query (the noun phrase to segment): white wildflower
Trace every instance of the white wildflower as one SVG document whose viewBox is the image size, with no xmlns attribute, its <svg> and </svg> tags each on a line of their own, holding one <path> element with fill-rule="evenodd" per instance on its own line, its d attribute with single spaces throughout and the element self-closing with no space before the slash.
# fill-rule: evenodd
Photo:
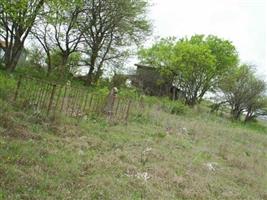
<svg viewBox="0 0 267 200">
<path fill-rule="evenodd" d="M 208 170 L 211 171 L 215 171 L 217 166 L 219 165 L 215 162 L 211 162 L 213 163 L 207 163 L 205 164 Z"/>
<path fill-rule="evenodd" d="M 149 147 L 148 147 L 142 152 L 145 153 L 149 152 L 153 149 Z"/>
<path fill-rule="evenodd" d="M 139 179 L 142 179 L 146 181 L 151 178 L 148 174 L 147 172 L 141 173 L 142 172 L 138 172 L 135 176 Z"/>
</svg>

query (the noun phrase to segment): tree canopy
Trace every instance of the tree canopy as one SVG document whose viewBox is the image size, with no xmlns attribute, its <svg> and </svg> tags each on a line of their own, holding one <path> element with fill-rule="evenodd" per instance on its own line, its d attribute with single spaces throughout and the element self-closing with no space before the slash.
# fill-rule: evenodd
<svg viewBox="0 0 267 200">
<path fill-rule="evenodd" d="M 5 58 L 4 58 L 6 69 L 13 71 L 15 70 L 26 39 L 30 34 L 32 35 L 30 43 L 36 39 L 40 44 L 47 57 L 47 74 L 49 75 L 53 68 L 51 54 L 55 50 L 60 52 L 61 63 L 58 67 L 62 79 L 70 70 L 68 67 L 68 60 L 72 53 L 78 52 L 82 54 L 81 59 L 83 66 L 88 68 L 87 83 L 89 85 L 99 79 L 106 68 L 113 67 L 114 63 L 122 62 L 125 58 L 129 56 L 134 45 L 138 45 L 148 36 L 151 31 L 151 25 L 146 15 L 149 4 L 147 0 L 73 0 L 53 0 L 49 1 L 41 0 L 33 0 L 11 1 L 3 0 L 0 4 L 0 37 L 5 41 L 7 48 L 5 48 Z"/>
<path fill-rule="evenodd" d="M 221 97 L 221 101 L 223 101 L 229 104 L 231 108 L 231 114 L 234 119 L 239 120 L 242 114 L 246 112 L 246 116 L 245 120 L 248 121 L 254 118 L 260 114 L 262 108 L 266 107 L 265 91 L 266 93 L 266 85 L 264 81 L 256 77 L 255 73 L 253 71 L 251 66 L 244 64 L 234 70 L 226 76 L 220 84 L 219 91 L 223 93 L 223 97 Z"/>
<path fill-rule="evenodd" d="M 103 70 L 104 64 L 112 65 L 114 60 L 119 60 L 129 55 L 129 51 L 132 44 L 139 44 L 150 33 L 151 27 L 149 22 L 146 17 L 146 12 L 148 5 L 147 1 L 141 0 L 137 0 L 133 1 L 129 0 L 94 0 L 85 2 L 85 10 L 86 20 L 90 23 L 84 23 L 82 26 L 84 30 L 85 47 L 84 51 L 88 57 L 84 61 L 89 67 L 89 72 L 87 76 L 87 83 L 89 86 L 92 82 L 96 82 L 102 74 Z"/>
<path fill-rule="evenodd" d="M 206 37 L 203 35 L 195 35 L 190 38 L 184 38 L 177 40 L 174 38 L 168 38 L 162 39 L 154 44 L 151 48 L 143 49 L 139 51 L 139 56 L 141 63 L 153 66 L 159 70 L 162 75 L 170 80 L 172 80 L 175 85 L 184 92 L 187 105 L 194 105 L 201 100 L 207 91 L 213 90 L 218 87 L 218 84 L 227 72 L 236 66 L 238 62 L 238 55 L 234 46 L 230 41 L 222 39 L 212 35 Z"/>
<path fill-rule="evenodd" d="M 44 0 L 24 0 L 16 1 L 4 0 L 0 0 L 0 37 L 5 43 L 5 50 L 4 48 L 5 54 L 4 58 L 5 68 L 9 71 L 14 71 L 15 69 L 23 49 L 25 41 L 29 34 L 34 23 L 36 18 L 40 13 L 44 3 Z"/>
</svg>

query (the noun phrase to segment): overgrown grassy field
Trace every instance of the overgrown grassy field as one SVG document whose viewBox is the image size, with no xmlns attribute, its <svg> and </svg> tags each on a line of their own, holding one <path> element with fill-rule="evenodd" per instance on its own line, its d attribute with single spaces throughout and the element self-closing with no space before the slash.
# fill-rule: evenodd
<svg viewBox="0 0 267 200">
<path fill-rule="evenodd" d="M 227 119 L 208 113 L 206 106 L 200 106 L 194 109 L 187 110 L 184 114 L 174 115 L 156 107 L 151 107 L 149 114 L 142 114 L 131 117 L 128 125 L 120 124 L 111 125 L 101 118 L 91 117 L 76 119 L 58 115 L 55 119 L 45 117 L 31 111 L 23 111 L 11 105 L 8 100 L 0 100 L 0 199 L 114 199 L 164 199 L 232 199 L 267 199 L 267 127 L 266 122 L 259 122 L 246 125 L 239 123 L 234 123 Z"/>
</svg>

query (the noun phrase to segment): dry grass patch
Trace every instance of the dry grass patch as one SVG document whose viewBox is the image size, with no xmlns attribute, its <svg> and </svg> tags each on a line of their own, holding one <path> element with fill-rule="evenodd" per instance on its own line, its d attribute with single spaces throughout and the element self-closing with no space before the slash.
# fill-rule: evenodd
<svg viewBox="0 0 267 200">
<path fill-rule="evenodd" d="M 62 117 L 51 119 L 44 119 L 40 117 L 18 115 L 14 114 L 3 116 L 0 122 L 1 130 L 6 131 L 13 127 L 27 131 L 29 139 L 18 137 L 11 139 L 0 133 L 0 157 L 0 200 L 2 195 L 4 199 L 143 199 L 188 199 L 192 200 L 207 199 L 262 199 L 266 198 L 267 177 L 266 173 L 267 165 L 266 158 L 267 135 L 261 134 L 240 125 L 235 126 L 229 121 L 223 120 L 209 114 L 184 116 L 171 115 L 156 108 L 146 115 L 147 119 L 140 116 L 130 121 L 127 126 L 119 124 L 111 125 L 104 120 L 99 118 L 78 120 Z M 31 135 L 39 135 L 43 138 L 39 140 L 30 138 Z"/>
</svg>

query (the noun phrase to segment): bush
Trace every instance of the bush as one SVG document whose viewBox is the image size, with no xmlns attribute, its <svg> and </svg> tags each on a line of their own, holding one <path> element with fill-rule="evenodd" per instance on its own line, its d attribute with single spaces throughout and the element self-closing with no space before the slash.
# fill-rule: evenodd
<svg viewBox="0 0 267 200">
<path fill-rule="evenodd" d="M 36 66 L 26 65 L 28 66 L 20 66 L 16 69 L 16 73 L 24 76 L 37 77 L 35 78 L 45 79 L 46 77 L 46 70 L 41 68 L 37 68 Z"/>
<path fill-rule="evenodd" d="M 119 89 L 119 91 L 118 96 L 121 97 L 132 98 L 130 99 L 135 100 L 139 98 L 140 96 L 139 92 L 134 88 L 123 88 Z"/>
<path fill-rule="evenodd" d="M 166 100 L 164 101 L 163 102 L 163 106 L 162 106 L 165 111 L 170 113 L 173 114 L 179 115 L 184 114 L 186 114 L 188 110 L 188 107 L 186 105 L 179 101 L 174 101 Z"/>
<path fill-rule="evenodd" d="M 122 74 L 115 74 L 112 78 L 111 82 L 111 86 L 114 87 L 120 88 L 125 86 L 126 80 L 127 80 L 127 76 L 126 76 Z"/>
<path fill-rule="evenodd" d="M 174 105 L 171 109 L 171 114 L 176 114 L 177 115 L 186 113 L 185 112 L 185 107 L 180 105 Z"/>
<path fill-rule="evenodd" d="M 95 89 L 91 92 L 94 94 L 100 96 L 107 96 L 108 95 L 110 90 L 106 87 L 102 87 L 104 88 L 93 88 Z"/>
<path fill-rule="evenodd" d="M 184 104 L 177 102 L 179 103 L 175 103 L 177 104 L 172 105 L 171 110 L 171 114 L 177 114 L 175 115 L 185 114 L 186 112 L 186 106 Z"/>
</svg>

